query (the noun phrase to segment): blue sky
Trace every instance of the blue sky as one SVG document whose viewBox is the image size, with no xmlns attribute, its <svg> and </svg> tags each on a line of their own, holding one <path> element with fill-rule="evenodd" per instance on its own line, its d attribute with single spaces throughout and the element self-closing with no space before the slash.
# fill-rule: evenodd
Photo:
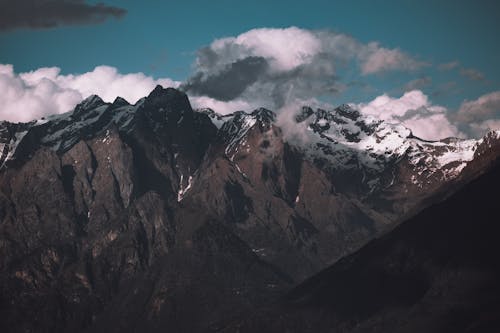
<svg viewBox="0 0 500 333">
<path fill-rule="evenodd" d="M 465 100 L 474 100 L 485 94 L 498 90 L 500 85 L 500 45 L 498 39 L 500 16 L 500 4 L 493 0 L 465 1 L 436 0 L 432 1 L 395 0 L 347 1 L 302 0 L 276 1 L 235 1 L 225 0 L 203 1 L 106 0 L 104 4 L 124 8 L 128 12 L 120 19 L 110 18 L 101 24 L 63 25 L 48 29 L 12 29 L 0 32 L 0 64 L 13 64 L 17 73 L 55 66 L 61 68 L 61 74 L 75 74 L 88 72 L 100 65 L 114 66 L 121 73 L 141 72 L 154 78 L 168 77 L 178 81 L 187 81 L 196 71 L 194 64 L 198 51 L 219 38 L 239 35 L 255 28 L 286 28 L 292 26 L 311 31 L 326 30 L 349 35 L 361 43 L 379 42 L 380 46 L 389 49 L 397 49 L 426 65 L 410 71 L 396 71 L 378 72 L 372 75 L 361 75 L 347 67 L 334 73 L 339 80 L 350 87 L 339 94 L 322 94 L 321 99 L 336 104 L 344 102 L 366 102 L 382 94 L 399 97 L 412 85 L 421 90 L 435 103 L 456 111 Z M 443 70 L 443 64 L 447 64 L 451 69 Z"/>
</svg>

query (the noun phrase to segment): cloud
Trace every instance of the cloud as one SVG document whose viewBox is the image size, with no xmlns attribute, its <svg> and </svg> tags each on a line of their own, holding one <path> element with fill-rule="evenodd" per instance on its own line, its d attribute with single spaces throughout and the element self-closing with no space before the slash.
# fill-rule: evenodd
<svg viewBox="0 0 500 333">
<path fill-rule="evenodd" d="M 106 101 L 112 102 L 118 95 L 133 103 L 150 92 L 158 84 L 177 87 L 180 83 L 167 79 L 155 79 L 142 73 L 124 74 L 119 73 L 116 68 L 105 66 L 96 67 L 92 72 L 76 75 L 61 75 L 58 67 L 41 68 L 31 72 L 16 74 L 12 65 L 0 65 L 0 90 L 2 94 L 0 101 L 0 119 L 17 122 L 28 121 L 52 114 L 63 113 L 72 109 L 78 103 L 90 95 L 97 94 Z"/>
<path fill-rule="evenodd" d="M 59 67 L 41 68 L 31 72 L 17 74 L 11 65 L 0 65 L 0 89 L 2 96 L 0 103 L 0 119 L 15 121 L 27 121 L 47 115 L 69 111 L 84 98 L 92 94 L 97 94 L 107 101 L 112 101 L 119 95 L 133 103 L 150 92 L 157 85 L 178 87 L 187 92 L 194 107 L 200 108 L 209 107 L 224 115 L 239 110 L 250 111 L 259 107 L 264 107 L 278 112 L 278 121 L 288 126 L 285 120 L 302 105 L 320 105 L 349 89 L 357 89 L 365 84 L 355 79 L 389 71 L 413 71 L 429 65 L 396 48 L 390 49 L 382 46 L 377 42 L 363 43 L 348 35 L 324 30 L 309 30 L 292 27 L 283 29 L 254 29 L 237 36 L 218 39 L 199 50 L 191 77 L 182 83 L 166 79 L 156 79 L 140 73 L 122 74 L 114 67 L 100 66 L 87 73 L 62 75 Z M 410 128 L 416 136 L 426 139 L 440 139 L 451 136 L 475 135 L 480 132 L 498 125 L 500 102 L 499 91 L 481 97 L 477 100 L 464 102 L 457 112 L 433 104 L 420 89 L 431 84 L 433 80 L 426 75 L 406 83 L 406 93 L 399 97 L 381 95 L 369 102 L 355 105 L 365 114 L 393 123 L 400 123 Z M 478 73 L 463 68 L 458 61 L 438 65 L 441 70 L 467 71 L 466 75 L 480 77 Z M 431 97 L 455 90 L 456 83 L 450 82 L 441 86 Z M 291 137 L 300 138 L 303 129 L 291 129 Z M 341 79 L 345 73 L 350 82 L 342 84 Z M 333 107 L 324 104 L 325 110 Z"/>
<path fill-rule="evenodd" d="M 322 48 L 321 41 L 313 32 L 295 27 L 291 27 L 286 29 L 272 29 L 268 28 L 254 29 L 244 33 L 236 37 L 232 37 L 215 40 L 209 48 L 216 54 L 224 57 L 226 63 L 242 58 L 253 55 L 262 57 L 270 60 L 272 69 L 278 71 L 282 71 L 291 70 L 301 65 L 311 62 L 316 54 L 320 52 Z"/>
<path fill-rule="evenodd" d="M 202 107 L 210 107 L 223 114 L 242 109 L 247 111 L 262 106 L 278 111 L 278 120 L 281 126 L 287 128 L 290 138 L 301 141 L 304 131 L 289 121 L 299 105 L 318 104 L 322 96 L 333 97 L 350 87 L 340 82 L 339 71 L 354 67 L 360 77 L 392 71 L 414 71 L 429 65 L 410 56 L 398 48 L 391 49 L 381 46 L 378 42 L 363 43 L 350 36 L 330 31 L 307 30 L 291 27 L 283 29 L 253 29 L 238 36 L 219 39 L 199 50 L 194 69 L 195 73 L 181 86 L 190 96 L 195 106 Z M 362 112 L 377 118 L 394 123 L 400 123 L 412 129 L 414 134 L 425 139 L 441 139 L 447 137 L 464 135 L 449 121 L 447 109 L 432 104 L 426 95 L 418 90 L 432 83 L 432 78 L 425 76 L 409 82 L 406 86 L 407 93 L 399 98 L 395 98 L 383 95 L 368 103 L 358 105 Z M 458 66 L 449 63 L 447 67 Z"/>
<path fill-rule="evenodd" d="M 236 111 L 245 110 L 252 110 L 258 108 L 259 106 L 257 103 L 251 104 L 247 101 L 239 99 L 232 100 L 227 102 L 221 101 L 205 96 L 190 96 L 189 98 L 193 108 L 209 108 L 215 110 L 221 114 L 228 114 L 232 113 Z"/>
<path fill-rule="evenodd" d="M 245 90 L 249 86 L 256 82 L 260 77 L 264 75 L 269 66 L 268 61 L 262 57 L 249 56 L 243 59 L 237 60 L 230 64 L 213 75 L 205 76 L 202 72 L 198 72 L 183 88 L 196 95 L 206 95 L 222 101 L 229 101 L 234 99 L 241 95 Z"/>
<path fill-rule="evenodd" d="M 368 103 L 362 103 L 355 106 L 359 109 L 361 113 L 392 123 L 402 124 L 411 129 L 414 135 L 423 139 L 432 140 L 437 140 L 449 137 L 458 137 L 463 135 L 449 120 L 447 114 L 447 109 L 441 106 L 437 106 L 432 104 L 427 96 L 421 90 L 415 90 L 405 93 L 399 98 L 394 98 L 385 94 L 377 97 Z"/>
<path fill-rule="evenodd" d="M 411 81 L 406 84 L 404 90 L 407 91 L 418 90 L 428 86 L 432 84 L 432 78 L 428 76 L 426 76 Z"/>
<path fill-rule="evenodd" d="M 461 68 L 460 70 L 460 74 L 465 77 L 471 80 L 476 81 L 484 81 L 485 79 L 485 75 L 481 72 L 480 71 L 475 69 L 471 69 Z"/>
<path fill-rule="evenodd" d="M 500 130 L 500 91 L 496 91 L 480 96 L 478 99 L 470 101 L 464 101 L 461 105 L 455 117 L 457 121 L 461 124 L 465 131 L 467 131 L 473 136 L 482 136 L 487 130 Z"/>
<path fill-rule="evenodd" d="M 195 72 L 181 87 L 192 96 L 205 96 L 222 103 L 236 100 L 245 101 L 250 105 L 256 104 L 276 110 L 285 106 L 290 100 L 306 100 L 322 96 L 334 96 L 349 87 L 339 81 L 337 72 L 339 68 L 345 69 L 352 63 L 361 75 L 368 75 L 397 70 L 403 71 L 414 70 L 426 65 L 398 49 L 387 49 L 375 42 L 364 44 L 347 35 L 323 30 L 308 30 L 295 27 L 280 29 L 263 28 L 250 30 L 238 36 L 217 39 L 208 46 L 199 50 L 195 65 Z"/>
<path fill-rule="evenodd" d="M 450 61 L 452 62 L 445 63 L 438 65 L 438 69 L 442 70 L 443 71 L 448 71 L 459 67 L 460 66 L 460 62 L 455 60 L 456 61 Z"/>
<path fill-rule="evenodd" d="M 460 75 L 474 81 L 483 81 L 486 79 L 484 73 L 476 69 L 470 68 L 466 68 L 461 65 L 459 61 L 452 61 L 452 62 L 440 64 L 437 68 L 443 71 L 448 71 L 456 69 Z"/>
<path fill-rule="evenodd" d="M 71 25 L 94 24 L 101 23 L 110 18 L 121 18 L 128 12 L 124 9 L 119 7 L 105 5 L 101 3 L 91 4 L 84 0 L 0 0 L 0 31 L 5 31 L 23 28 L 38 29 L 51 28 L 66 25 Z"/>
<path fill-rule="evenodd" d="M 378 43 L 370 43 L 364 51 L 366 54 L 361 66 L 361 71 L 363 75 L 371 74 L 395 70 L 413 71 L 428 65 L 425 63 L 414 59 L 410 56 L 398 49 L 389 49 L 381 47 Z"/>
<path fill-rule="evenodd" d="M 436 87 L 434 89 L 431 93 L 430 95 L 434 98 L 439 97 L 446 96 L 459 93 L 461 90 L 456 81 L 449 81 L 440 84 Z"/>
</svg>

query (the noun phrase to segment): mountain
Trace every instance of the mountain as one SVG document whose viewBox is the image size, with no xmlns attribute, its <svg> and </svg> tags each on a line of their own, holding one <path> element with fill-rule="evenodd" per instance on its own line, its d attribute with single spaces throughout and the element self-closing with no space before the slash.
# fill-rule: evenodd
<svg viewBox="0 0 500 333">
<path fill-rule="evenodd" d="M 436 142 L 425 141 L 413 136 L 410 130 L 363 116 L 349 106 L 344 105 L 332 111 L 303 107 L 290 124 L 269 110 L 259 109 L 249 114 L 242 112 L 221 116 L 210 110 L 202 110 L 219 126 L 218 137 L 212 145 L 208 158 L 194 177 L 190 200 L 202 201 L 214 215 L 239 222 L 235 229 L 239 236 L 254 248 L 262 258 L 273 263 L 299 280 L 358 248 L 368 239 L 387 230 L 476 176 L 483 167 L 473 168 L 465 173 L 466 166 L 475 160 L 475 152 L 484 150 L 486 159 L 495 158 L 499 153 L 488 147 L 499 142 L 500 132 L 492 132 L 481 140 L 462 140 L 452 138 Z M 239 206 L 231 201 L 235 198 L 235 193 L 227 194 L 227 182 L 239 184 L 245 197 L 237 201 L 244 204 Z M 277 245 L 284 233 L 286 238 L 283 245 Z M 288 247 L 286 257 L 281 256 L 283 250 L 275 250 Z M 226 193 L 222 198 L 213 196 L 213 193 Z M 232 211 L 240 212 L 241 216 L 230 215 Z"/>
<path fill-rule="evenodd" d="M 497 200 L 500 183 L 500 161 L 498 158 L 485 174 L 473 181 L 445 200 L 424 210 L 389 233 L 372 241 L 355 253 L 340 260 L 335 264 L 301 284 L 276 303 L 263 308 L 247 318 L 229 324 L 223 332 L 435 332 L 498 332 L 500 328 L 500 262 L 497 257 L 500 252 Z"/>
<path fill-rule="evenodd" d="M 108 104 L 96 96 L 89 97 L 70 112 L 23 124 L 0 123 L 0 303 L 4 331 L 124 331 L 169 329 L 189 332 L 218 328 L 229 320 L 267 304 L 303 280 L 396 226 L 403 219 L 444 198 L 482 173 L 499 155 L 500 132 L 492 132 L 480 140 L 447 139 L 433 143 L 414 137 L 408 129 L 367 118 L 346 104 L 330 111 L 303 107 L 291 117 L 264 109 L 221 116 L 209 109 L 193 110 L 186 95 L 178 90 L 158 86 L 150 94 L 133 105 L 120 98 Z"/>
</svg>

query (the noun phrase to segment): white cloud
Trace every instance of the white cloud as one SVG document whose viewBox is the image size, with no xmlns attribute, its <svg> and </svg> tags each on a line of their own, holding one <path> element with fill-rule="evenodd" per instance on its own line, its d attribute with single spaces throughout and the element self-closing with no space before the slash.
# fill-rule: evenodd
<svg viewBox="0 0 500 333">
<path fill-rule="evenodd" d="M 267 28 L 257 29 L 253 29 L 238 36 L 216 40 L 209 46 L 216 52 L 223 52 L 227 54 L 228 50 L 234 50 L 233 57 L 226 59 L 232 62 L 243 57 L 252 56 L 260 56 L 270 60 L 273 69 L 284 71 L 293 69 L 302 64 L 310 63 L 315 55 L 322 51 L 321 41 L 310 31 L 293 27 L 283 29 L 271 29 Z"/>
<path fill-rule="evenodd" d="M 430 140 L 438 140 L 450 137 L 465 137 L 450 121 L 446 113 L 438 113 L 436 114 L 423 112 L 402 121 L 402 124 L 411 129 L 414 135 L 423 139 Z"/>
<path fill-rule="evenodd" d="M 389 71 L 411 71 L 426 65 L 400 50 L 384 48 L 378 42 L 363 43 L 347 35 L 325 30 L 309 30 L 293 27 L 280 29 L 263 28 L 251 30 L 239 35 L 216 40 L 208 46 L 199 50 L 195 66 L 195 74 L 182 86 L 191 95 L 207 96 L 220 101 L 242 100 L 251 103 L 258 101 L 271 108 L 278 109 L 287 104 L 287 100 L 305 100 L 321 96 L 333 96 L 343 90 L 346 86 L 338 82 L 337 73 L 340 68 L 352 70 L 351 65 L 364 76 Z"/>
<path fill-rule="evenodd" d="M 500 129 L 500 91 L 496 91 L 481 96 L 477 99 L 472 101 L 464 101 L 458 111 L 456 117 L 458 121 L 468 127 L 472 135 L 477 136 L 481 136 L 488 130 L 496 130 Z"/>
<path fill-rule="evenodd" d="M 358 59 L 362 74 L 370 74 L 393 70 L 414 70 L 426 65 L 400 50 L 384 48 L 377 41 L 364 44 L 347 35 L 330 31 L 307 30 L 293 27 L 279 29 L 275 28 L 267 28 L 253 29 L 234 37 L 223 38 L 216 40 L 208 48 L 218 56 L 218 61 L 225 65 L 250 56 L 259 56 L 269 60 L 272 69 L 284 71 L 291 70 L 301 65 L 309 64 L 316 61 L 315 57 L 321 55 L 332 62 L 336 62 L 353 59 Z"/>
<path fill-rule="evenodd" d="M 254 104 L 253 105 L 246 101 L 240 100 L 234 100 L 226 102 L 217 100 L 206 96 L 193 96 L 189 98 L 193 108 L 209 108 L 222 115 L 230 114 L 236 111 L 244 111 L 249 112 L 261 106 Z"/>
<path fill-rule="evenodd" d="M 76 104 L 90 95 L 97 94 L 106 101 L 112 102 L 118 95 L 133 103 L 150 92 L 158 84 L 165 86 L 178 86 L 180 83 L 167 79 L 155 79 L 142 73 L 124 74 L 119 73 L 116 68 L 105 66 L 96 67 L 92 72 L 76 75 L 61 75 L 58 67 L 42 68 L 26 73 L 15 73 L 12 65 L 0 65 L 0 90 L 2 94 L 0 101 L 0 119 L 17 122 L 22 121 L 28 121 L 52 114 L 62 113 L 73 109 Z"/>
<path fill-rule="evenodd" d="M 378 43 L 370 43 L 364 48 L 363 52 L 366 54 L 362 56 L 361 71 L 363 75 L 365 75 L 394 70 L 414 71 L 428 64 L 418 61 L 405 53 L 398 49 L 389 49 L 381 47 Z"/>
<path fill-rule="evenodd" d="M 384 120 L 389 120 L 403 117 L 408 111 L 417 110 L 424 107 L 433 112 L 444 112 L 445 108 L 438 106 L 432 106 L 427 96 L 421 90 L 414 90 L 406 93 L 400 98 L 394 98 L 385 94 L 377 97 L 372 101 L 366 104 L 361 104 L 360 107 L 361 111 L 365 114 L 372 115 Z"/>
<path fill-rule="evenodd" d="M 429 140 L 437 140 L 449 137 L 454 137 L 463 136 L 457 128 L 450 121 L 447 116 L 447 109 L 441 106 L 432 105 L 428 97 L 422 92 L 418 90 L 407 92 L 399 98 L 394 98 L 385 94 L 376 98 L 370 102 L 357 105 L 362 113 L 392 123 L 400 123 L 412 130 L 413 134 L 421 138 Z"/>
</svg>

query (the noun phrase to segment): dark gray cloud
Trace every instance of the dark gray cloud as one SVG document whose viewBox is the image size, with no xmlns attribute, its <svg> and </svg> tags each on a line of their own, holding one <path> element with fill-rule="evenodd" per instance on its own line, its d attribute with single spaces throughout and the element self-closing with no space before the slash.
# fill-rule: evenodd
<svg viewBox="0 0 500 333">
<path fill-rule="evenodd" d="M 230 101 L 240 96 L 247 88 L 253 84 L 263 76 L 267 70 L 269 65 L 266 59 L 262 57 L 248 57 L 229 64 L 219 72 L 211 75 L 206 75 L 202 72 L 199 72 L 189 79 L 181 88 L 190 93 L 198 95 L 205 95 L 221 101 Z M 214 60 L 210 58 L 210 49 L 204 57 L 208 63 Z"/>
<path fill-rule="evenodd" d="M 288 101 L 299 100 L 306 100 L 323 95 L 334 95 L 346 89 L 346 86 L 340 82 L 334 72 L 333 66 L 328 63 L 327 59 L 322 59 L 325 55 L 320 53 L 311 63 L 299 65 L 295 68 L 288 71 L 269 73 L 263 79 L 261 89 L 256 89 L 259 87 L 254 87 L 255 95 L 266 94 L 271 97 L 273 106 L 277 108 L 283 107 Z"/>
<path fill-rule="evenodd" d="M 127 12 L 125 9 L 100 3 L 96 4 L 90 4 L 85 0 L 0 0 L 0 31 L 8 31 L 22 28 L 37 29 L 51 28 L 66 25 L 72 25 L 93 24 L 100 23 L 110 18 L 122 18 Z"/>
</svg>

